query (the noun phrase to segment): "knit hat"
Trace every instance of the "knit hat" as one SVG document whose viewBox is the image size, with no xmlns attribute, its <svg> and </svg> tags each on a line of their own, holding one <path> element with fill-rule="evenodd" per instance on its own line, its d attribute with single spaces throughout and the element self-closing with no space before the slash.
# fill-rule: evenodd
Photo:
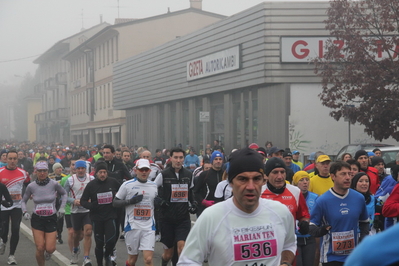
<svg viewBox="0 0 399 266">
<path fill-rule="evenodd" d="M 298 171 L 294 174 L 293 179 L 293 185 L 297 185 L 299 181 L 303 178 L 310 178 L 309 173 L 308 173 L 305 171 Z"/>
<path fill-rule="evenodd" d="M 45 161 L 40 161 L 38 162 L 37 162 L 35 166 L 36 170 L 48 170 L 48 163 Z"/>
<path fill-rule="evenodd" d="M 364 156 L 368 157 L 368 153 L 364 150 L 358 150 L 355 154 L 355 160 L 358 160 L 359 157 L 364 155 Z"/>
<path fill-rule="evenodd" d="M 283 158 L 287 157 L 291 157 L 292 159 L 292 153 L 289 151 L 285 151 L 283 154 Z"/>
<path fill-rule="evenodd" d="M 210 159 L 210 163 L 212 164 L 214 159 L 217 157 L 222 157 L 220 158 L 224 159 L 224 157 L 222 153 L 216 150 L 216 151 L 213 152 Z"/>
<path fill-rule="evenodd" d="M 59 163 L 55 163 L 52 167 L 53 171 L 57 170 L 55 169 L 62 168 L 63 170 L 63 166 Z"/>
<path fill-rule="evenodd" d="M 4 154 L 5 153 L 7 153 L 7 151 L 8 150 L 4 149 L 0 151 L 0 156 Z"/>
<path fill-rule="evenodd" d="M 385 163 L 382 157 L 376 156 L 374 156 L 371 160 L 371 166 L 373 167 L 378 164 L 382 162 L 385 166 Z"/>
<path fill-rule="evenodd" d="M 77 162 L 76 160 L 75 167 L 76 169 L 80 167 L 87 168 L 86 162 L 82 160 L 78 160 Z"/>
<path fill-rule="evenodd" d="M 228 179 L 230 183 L 235 177 L 241 173 L 246 172 L 255 172 L 264 173 L 264 165 L 262 156 L 257 152 L 247 147 L 233 152 L 230 156 L 229 163 Z"/>
<path fill-rule="evenodd" d="M 273 169 L 278 168 L 284 168 L 285 170 L 287 169 L 285 164 L 283 160 L 277 157 L 273 157 L 268 160 L 267 161 L 265 167 L 265 174 L 268 176 Z"/>
<path fill-rule="evenodd" d="M 95 166 L 95 175 L 97 175 L 98 171 L 102 170 L 106 170 L 107 172 L 107 163 L 103 161 L 100 161 L 96 163 Z"/>
<path fill-rule="evenodd" d="M 351 188 L 356 190 L 356 186 L 360 178 L 365 175 L 367 176 L 368 175 L 364 172 L 359 172 L 352 178 L 351 183 Z M 370 182 L 370 177 L 369 179 L 369 184 Z"/>
</svg>

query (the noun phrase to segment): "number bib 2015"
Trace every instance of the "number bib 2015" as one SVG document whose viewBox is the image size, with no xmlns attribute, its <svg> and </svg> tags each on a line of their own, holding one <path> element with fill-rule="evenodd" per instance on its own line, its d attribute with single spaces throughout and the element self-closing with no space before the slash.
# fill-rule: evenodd
<svg viewBox="0 0 399 266">
<path fill-rule="evenodd" d="M 40 216 L 50 216 L 54 214 L 54 211 L 53 204 L 49 203 L 47 204 L 40 204 L 36 205 L 35 213 Z"/>
<path fill-rule="evenodd" d="M 172 184 L 171 187 L 172 192 L 171 197 L 171 202 L 188 202 L 188 184 Z"/>
<path fill-rule="evenodd" d="M 347 255 L 351 253 L 355 246 L 354 233 L 353 229 L 352 231 L 338 232 L 332 232 L 332 252 L 336 255 Z"/>
<path fill-rule="evenodd" d="M 112 192 L 105 192 L 101 193 L 97 193 L 97 200 L 99 205 L 104 204 L 108 204 L 112 203 Z"/>
<path fill-rule="evenodd" d="M 273 257 L 277 255 L 277 243 L 274 231 L 271 225 L 268 224 L 264 225 L 254 226 L 250 227 L 236 228 L 233 229 L 233 239 L 234 259 L 235 261 L 258 260 Z"/>
</svg>

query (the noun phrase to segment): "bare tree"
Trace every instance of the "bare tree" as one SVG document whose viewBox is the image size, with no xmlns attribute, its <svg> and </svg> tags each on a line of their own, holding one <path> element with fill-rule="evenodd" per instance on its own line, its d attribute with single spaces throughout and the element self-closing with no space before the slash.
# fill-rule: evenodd
<svg viewBox="0 0 399 266">
<path fill-rule="evenodd" d="M 359 123 L 365 126 L 365 132 L 376 139 L 380 140 L 392 137 L 399 141 L 399 133 L 398 129 L 399 123 L 399 64 L 398 60 L 399 46 L 398 30 L 399 26 L 399 1 L 385 0 L 365 0 L 361 1 L 333 0 L 327 12 L 328 18 L 325 22 L 332 38 L 326 44 L 326 50 L 324 58 L 315 58 L 315 71 L 322 79 L 323 92 L 319 95 L 323 105 L 332 109 L 330 115 L 338 121 L 342 116 L 348 118 L 351 123 Z"/>
</svg>

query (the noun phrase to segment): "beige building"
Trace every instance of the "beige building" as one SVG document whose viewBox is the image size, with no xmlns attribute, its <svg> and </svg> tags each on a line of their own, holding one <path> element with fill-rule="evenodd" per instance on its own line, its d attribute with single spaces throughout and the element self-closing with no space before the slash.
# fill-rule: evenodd
<svg viewBox="0 0 399 266">
<path fill-rule="evenodd" d="M 35 119 L 37 114 L 41 113 L 42 105 L 40 94 L 36 94 L 39 96 L 33 95 L 29 96 L 24 99 L 26 101 L 27 107 L 27 123 L 28 137 L 28 141 L 33 142 L 37 140 L 38 139 L 38 135 L 37 133 Z"/>
<path fill-rule="evenodd" d="M 139 54 L 205 27 L 221 20 L 224 16 L 208 12 L 202 10 L 202 1 L 196 0 L 190 0 L 191 6 L 187 9 L 142 19 L 117 19 L 114 25 L 108 26 L 66 54 L 63 59 L 70 63 L 67 83 L 70 100 L 70 122 L 71 140 L 77 144 L 97 144 L 106 142 L 116 145 L 127 142 L 126 115 L 125 110 L 114 110 L 113 97 L 113 86 L 114 74 L 113 65 L 117 62 Z M 145 66 L 149 69 L 153 66 Z"/>
<path fill-rule="evenodd" d="M 37 137 L 33 140 L 42 141 L 47 143 L 56 142 L 68 143 L 70 140 L 70 112 L 67 87 L 67 74 L 70 68 L 69 62 L 62 59 L 67 53 L 75 48 L 92 36 L 109 25 L 108 23 L 102 23 L 89 29 L 80 32 L 74 35 L 59 41 L 34 61 L 39 66 L 35 74 L 38 82 L 35 86 L 33 96 L 41 98 L 41 107 L 39 111 L 34 113 L 35 117 L 34 121 L 36 125 L 35 134 L 29 133 L 31 137 L 34 135 Z"/>
</svg>

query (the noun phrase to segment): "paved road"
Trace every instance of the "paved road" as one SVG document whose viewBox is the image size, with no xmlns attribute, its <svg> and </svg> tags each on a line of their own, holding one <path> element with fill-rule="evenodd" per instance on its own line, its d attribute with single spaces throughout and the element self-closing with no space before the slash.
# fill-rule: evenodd
<svg viewBox="0 0 399 266">
<path fill-rule="evenodd" d="M 36 265 L 35 254 L 35 248 L 30 227 L 30 221 L 22 220 L 21 227 L 20 241 L 15 255 L 19 266 L 20 265 L 27 266 Z M 64 244 L 57 244 L 57 249 L 54 253 L 52 259 L 46 263 L 46 266 L 54 266 L 58 265 L 60 266 L 71 265 L 69 263 L 71 256 L 67 242 L 67 231 L 65 227 L 62 235 L 63 235 Z M 127 258 L 127 252 L 124 240 L 118 240 L 117 246 L 117 266 L 125 266 L 125 262 Z M 157 242 L 155 247 L 154 256 L 154 265 L 161 265 L 161 257 L 163 250 L 163 245 L 159 242 Z M 7 265 L 7 258 L 9 247 L 9 243 L 7 243 L 7 249 L 5 255 L 0 256 L 0 265 Z M 95 243 L 93 238 L 90 256 L 93 262 L 93 266 L 97 265 L 94 254 L 94 249 Z M 137 266 L 144 266 L 142 255 L 140 253 Z M 81 252 L 78 265 L 82 265 L 83 261 L 82 252 Z M 28 210 L 32 209 L 33 205 L 32 201 L 28 201 Z M 196 219 L 194 215 L 192 215 L 192 220 L 195 221 Z M 173 265 L 170 262 L 169 265 Z"/>
</svg>

